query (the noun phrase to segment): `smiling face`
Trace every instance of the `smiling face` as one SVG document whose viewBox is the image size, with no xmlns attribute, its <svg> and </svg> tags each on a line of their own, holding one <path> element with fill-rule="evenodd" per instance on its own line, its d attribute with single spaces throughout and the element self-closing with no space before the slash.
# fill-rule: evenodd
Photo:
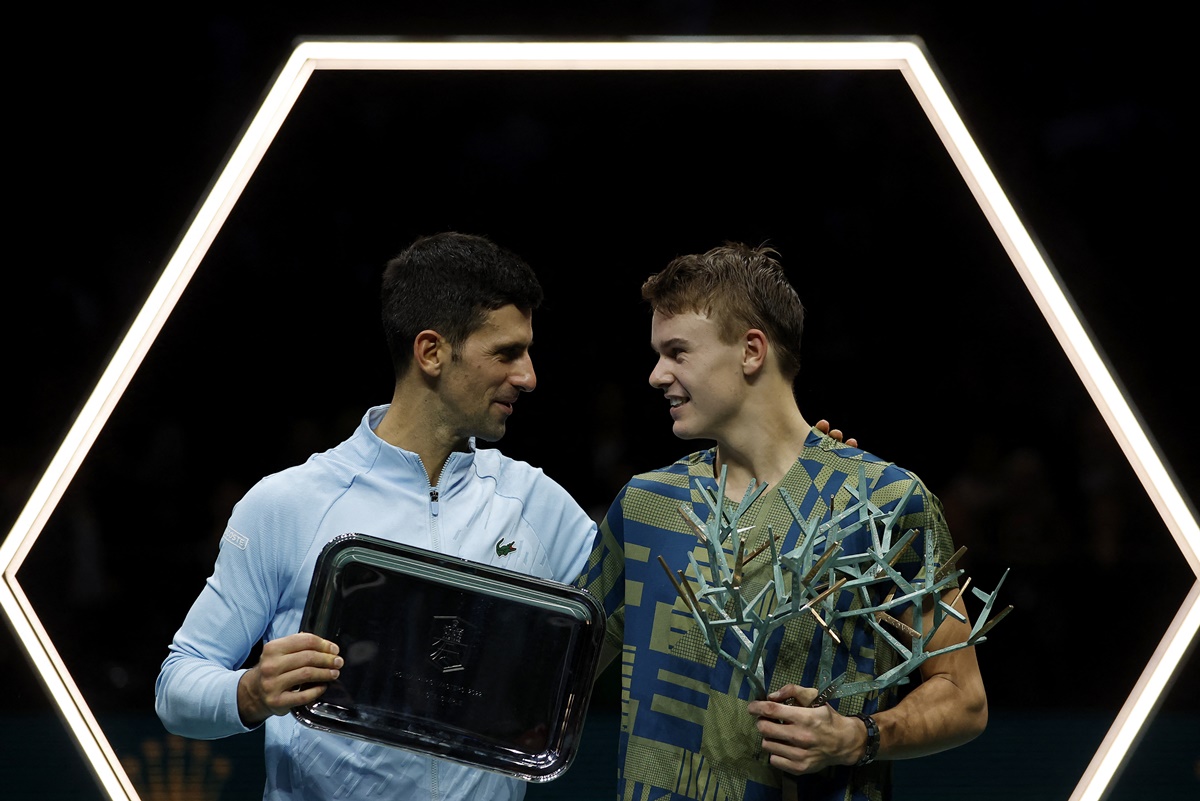
<svg viewBox="0 0 1200 801">
<path fill-rule="evenodd" d="M 531 314 L 523 312 L 514 305 L 507 305 L 489 313 L 483 325 L 467 337 L 459 352 L 445 367 L 440 392 L 442 403 L 440 423 L 452 439 L 462 441 L 472 436 L 487 441 L 497 441 L 504 435 L 508 418 L 513 412 L 513 405 L 521 393 L 532 391 L 536 385 L 536 377 L 529 352 L 532 342 Z"/>
<path fill-rule="evenodd" d="M 745 383 L 743 346 L 740 340 L 729 343 L 722 341 L 717 324 L 706 315 L 690 312 L 671 315 L 655 312 L 652 319 L 651 346 L 659 356 L 649 379 L 652 386 L 663 391 L 669 403 L 674 434 L 682 439 L 710 438 L 720 441 L 732 430 L 743 404 Z"/>
</svg>

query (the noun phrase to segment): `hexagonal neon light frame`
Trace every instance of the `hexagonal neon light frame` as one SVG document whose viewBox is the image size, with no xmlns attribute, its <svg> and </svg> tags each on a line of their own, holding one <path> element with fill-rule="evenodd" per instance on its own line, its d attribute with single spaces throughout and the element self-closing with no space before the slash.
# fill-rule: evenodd
<svg viewBox="0 0 1200 801">
<path fill-rule="evenodd" d="M 16 574 L 38 536 L 314 70 L 899 70 L 920 104 L 1190 566 L 1200 579 L 1200 528 L 1029 233 L 1025 229 L 957 113 L 918 38 L 856 38 L 843 40 L 721 40 L 677 39 L 619 42 L 402 42 L 362 40 L 300 42 L 284 65 L 141 309 L 5 540 L 0 545 L 0 606 L 104 791 L 113 799 L 137 799 L 136 792 L 20 586 Z M 1090 801 L 1104 797 L 1200 627 L 1200 581 L 1191 589 L 1068 801 Z"/>
</svg>

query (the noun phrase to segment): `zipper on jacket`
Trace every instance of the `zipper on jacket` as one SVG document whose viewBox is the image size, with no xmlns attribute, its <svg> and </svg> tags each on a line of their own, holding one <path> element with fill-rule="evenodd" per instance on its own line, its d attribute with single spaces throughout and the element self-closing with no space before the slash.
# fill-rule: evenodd
<svg viewBox="0 0 1200 801">
<path fill-rule="evenodd" d="M 435 551 L 441 552 L 439 517 L 440 507 L 439 501 L 440 493 L 436 486 L 431 486 L 429 490 L 430 512 L 430 548 Z"/>
</svg>

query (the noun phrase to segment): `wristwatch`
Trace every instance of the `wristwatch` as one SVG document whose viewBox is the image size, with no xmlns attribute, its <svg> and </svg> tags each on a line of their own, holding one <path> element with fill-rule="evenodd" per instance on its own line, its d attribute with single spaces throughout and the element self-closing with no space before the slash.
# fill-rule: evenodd
<svg viewBox="0 0 1200 801">
<path fill-rule="evenodd" d="M 867 736 L 864 753 L 860 759 L 855 765 L 855 767 L 861 767 L 871 764 L 875 759 L 879 749 L 880 743 L 880 736 L 878 726 L 870 715 L 860 713 L 853 716 L 862 720 L 866 727 L 866 732 Z"/>
</svg>

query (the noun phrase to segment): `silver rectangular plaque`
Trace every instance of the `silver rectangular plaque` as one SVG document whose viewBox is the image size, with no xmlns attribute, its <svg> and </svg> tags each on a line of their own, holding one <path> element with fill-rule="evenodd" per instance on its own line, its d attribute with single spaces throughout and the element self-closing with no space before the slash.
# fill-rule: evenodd
<svg viewBox="0 0 1200 801">
<path fill-rule="evenodd" d="M 310 727 L 398 747 L 535 782 L 550 781 L 565 772 L 576 754 L 603 639 L 605 618 L 601 605 L 589 594 L 577 588 L 361 534 L 345 534 L 329 542 L 319 557 L 300 628 L 337 643 L 346 665 L 318 702 L 292 710 L 299 721 Z"/>
</svg>

